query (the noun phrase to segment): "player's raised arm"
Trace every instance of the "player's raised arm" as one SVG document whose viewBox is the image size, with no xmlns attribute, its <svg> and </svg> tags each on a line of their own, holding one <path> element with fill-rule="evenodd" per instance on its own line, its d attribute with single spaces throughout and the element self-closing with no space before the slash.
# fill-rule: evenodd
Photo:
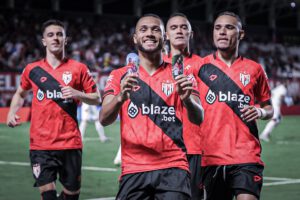
<svg viewBox="0 0 300 200">
<path fill-rule="evenodd" d="M 13 128 L 20 125 L 19 119 L 21 118 L 16 114 L 19 109 L 23 106 L 25 97 L 28 93 L 28 91 L 23 89 L 19 86 L 16 92 L 13 97 L 10 105 L 10 109 L 8 113 L 7 120 L 7 124 L 8 126 Z"/>
<path fill-rule="evenodd" d="M 105 126 L 109 125 L 115 121 L 121 108 L 123 104 L 130 96 L 130 92 L 133 88 L 136 83 L 137 85 L 137 75 L 133 74 L 129 74 L 131 75 L 127 75 L 121 80 L 121 82 L 119 78 L 113 78 L 110 80 L 108 82 L 105 89 L 101 112 L 99 113 L 99 117 L 100 123 L 104 126 Z M 111 77 L 115 77 L 117 75 L 112 72 L 113 73 L 109 76 Z"/>
<path fill-rule="evenodd" d="M 204 117 L 204 111 L 201 105 L 201 103 L 199 97 L 191 94 L 193 89 L 193 83 L 187 79 L 188 78 L 184 75 L 180 75 L 175 78 L 176 82 L 177 88 L 177 90 L 183 103 L 187 110 L 189 120 L 193 123 L 198 125 L 203 121 Z"/>
</svg>

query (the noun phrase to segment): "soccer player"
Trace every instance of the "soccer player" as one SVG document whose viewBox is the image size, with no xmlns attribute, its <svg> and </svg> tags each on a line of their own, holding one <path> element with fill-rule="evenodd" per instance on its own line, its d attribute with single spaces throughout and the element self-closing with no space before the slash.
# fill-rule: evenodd
<svg viewBox="0 0 300 200">
<path fill-rule="evenodd" d="M 121 122 L 122 170 L 119 191 L 116 199 L 124 200 L 127 199 L 135 200 L 140 199 L 163 199 L 167 200 L 180 199 L 190 199 L 191 192 L 190 185 L 189 167 L 186 157 L 186 150 L 182 136 L 182 108 L 186 107 L 189 119 L 196 124 L 200 124 L 203 117 L 202 108 L 198 96 L 191 94 L 194 88 L 192 81 L 187 80 L 186 76 L 182 74 L 177 76 L 174 80 L 172 73 L 172 68 L 171 64 L 163 62 L 162 55 L 162 49 L 164 41 L 164 26 L 162 20 L 156 15 L 148 14 L 141 17 L 137 22 L 133 39 L 138 51 L 140 61 L 140 65 L 138 74 L 126 74 L 128 70 L 131 66 L 126 66 L 112 72 L 107 83 L 104 93 L 103 107 L 100 113 L 100 121 L 104 126 L 112 123 L 120 112 Z"/>
<path fill-rule="evenodd" d="M 103 143 L 108 141 L 108 139 L 105 134 L 103 126 L 100 124 L 99 119 L 99 112 L 96 105 L 91 105 L 84 103 L 82 103 L 81 108 L 81 121 L 79 127 L 81 133 L 82 139 L 83 141 L 85 133 L 88 121 L 90 121 L 94 122 L 96 130 L 99 136 L 100 141 L 103 142 Z"/>
<path fill-rule="evenodd" d="M 184 71 L 190 71 L 192 68 L 199 67 L 201 63 L 201 58 L 191 52 L 190 46 L 190 42 L 193 36 L 193 33 L 191 25 L 189 21 L 185 15 L 181 13 L 175 13 L 170 16 L 167 22 L 166 29 L 166 37 L 168 42 L 170 46 L 168 54 L 164 56 L 164 61 L 167 62 L 172 63 L 172 55 L 177 55 L 179 54 L 184 56 L 183 62 L 184 66 Z M 202 150 L 201 145 L 201 140 L 200 127 L 189 121 L 187 115 L 186 110 L 184 107 L 183 124 L 183 136 L 184 140 L 187 150 L 187 156 L 189 164 L 191 175 L 191 183 L 192 199 L 194 200 L 200 199 L 201 194 L 200 185 L 201 153 Z M 188 77 L 190 79 L 195 79 L 194 74 L 189 74 Z M 195 92 L 199 94 L 196 90 Z"/>
<path fill-rule="evenodd" d="M 270 140 L 270 136 L 274 128 L 281 122 L 281 118 L 282 118 L 280 109 L 283 102 L 284 101 L 286 102 L 288 106 L 292 105 L 294 103 L 290 100 L 291 101 L 285 101 L 287 96 L 287 89 L 285 84 L 280 84 L 273 88 L 272 91 L 272 99 L 271 97 L 273 107 L 274 109 L 274 114 L 272 118 L 267 124 L 260 136 L 260 139 L 266 142 L 269 142 Z"/>
<path fill-rule="evenodd" d="M 211 200 L 231 200 L 234 196 L 238 200 L 254 200 L 259 199 L 263 180 L 262 174 L 264 167 L 261 157 L 261 147 L 258 136 L 258 131 L 256 123 L 256 119 L 270 119 L 273 114 L 273 110 L 270 99 L 270 90 L 267 78 L 263 69 L 258 63 L 243 57 L 239 55 L 238 51 L 239 43 L 244 37 L 245 33 L 242 27 L 242 23 L 239 16 L 231 12 L 224 12 L 219 14 L 214 22 L 213 31 L 213 38 L 214 44 L 217 50 L 216 52 L 204 58 L 201 66 L 196 72 L 200 82 L 200 97 L 205 113 L 205 118 L 202 124 L 200 125 L 203 143 L 201 178 L 204 191 L 204 199 Z M 261 107 L 255 106 L 256 101 Z"/>
<path fill-rule="evenodd" d="M 25 98 L 29 90 L 33 90 L 30 136 L 30 157 L 32 170 L 35 181 L 34 186 L 38 187 L 43 200 L 57 200 L 56 184 L 57 174 L 59 174 L 59 180 L 63 186 L 63 190 L 60 195 L 59 199 L 66 200 L 75 200 L 79 199 L 81 180 L 82 150 L 82 141 L 76 117 L 77 105 L 79 101 L 91 104 L 98 104 L 100 100 L 100 96 L 95 83 L 92 78 L 86 65 L 65 57 L 65 46 L 67 42 L 66 31 L 63 23 L 58 20 L 48 20 L 42 26 L 42 43 L 46 50 L 46 54 L 45 58 L 27 65 L 24 70 L 21 77 L 21 83 L 13 97 L 7 119 L 7 125 L 13 127 L 20 126 L 19 117 L 16 113 L 22 106 Z"/>
</svg>

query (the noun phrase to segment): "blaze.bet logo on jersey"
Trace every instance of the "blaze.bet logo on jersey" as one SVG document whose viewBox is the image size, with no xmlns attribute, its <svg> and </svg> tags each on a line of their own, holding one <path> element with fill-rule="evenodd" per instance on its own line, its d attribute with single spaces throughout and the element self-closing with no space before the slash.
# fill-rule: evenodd
<svg viewBox="0 0 300 200">
<path fill-rule="evenodd" d="M 237 94 L 230 91 L 225 92 L 219 91 L 216 95 L 216 93 L 209 89 L 206 95 L 206 98 L 205 98 L 208 104 L 212 104 L 217 100 L 220 102 L 238 102 L 239 104 L 238 108 L 242 109 L 245 106 L 250 104 L 251 98 L 250 96 L 243 94 Z"/>
<path fill-rule="evenodd" d="M 173 122 L 175 122 L 175 114 L 176 114 L 174 106 L 160 106 L 151 104 L 149 105 L 142 104 L 140 109 L 133 102 L 130 102 L 127 109 L 128 115 L 129 117 L 134 118 L 141 112 L 142 115 L 161 115 L 161 117 L 162 121 Z"/>
<path fill-rule="evenodd" d="M 36 96 L 39 101 L 41 101 L 46 97 L 48 99 L 62 99 L 62 95 L 63 96 L 61 91 L 53 90 L 54 91 L 46 90 L 46 93 L 45 93 L 40 89 L 38 89 Z"/>
</svg>

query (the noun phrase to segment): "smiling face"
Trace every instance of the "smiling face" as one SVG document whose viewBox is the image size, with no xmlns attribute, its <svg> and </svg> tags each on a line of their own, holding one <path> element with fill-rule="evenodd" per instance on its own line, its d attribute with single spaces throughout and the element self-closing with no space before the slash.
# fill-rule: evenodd
<svg viewBox="0 0 300 200">
<path fill-rule="evenodd" d="M 51 25 L 47 27 L 46 27 L 44 32 L 42 42 L 45 47 L 46 47 L 46 51 L 51 53 L 54 54 L 59 54 L 63 52 L 66 42 L 66 36 L 64 28 L 60 26 L 56 25 Z"/>
<path fill-rule="evenodd" d="M 177 16 L 173 17 L 168 20 L 166 34 L 168 40 L 170 40 L 170 43 L 173 48 L 180 49 L 185 49 L 187 46 L 188 48 L 189 41 L 193 34 L 192 29 L 191 31 L 191 26 L 189 22 L 185 17 L 180 16 Z"/>
<path fill-rule="evenodd" d="M 233 50 L 237 48 L 241 39 L 243 39 L 244 35 L 244 31 L 241 29 L 241 25 L 235 17 L 228 15 L 221 15 L 215 20 L 213 32 L 213 37 L 214 43 L 217 49 L 221 51 L 224 51 Z"/>
<path fill-rule="evenodd" d="M 164 39 L 164 28 L 162 23 L 160 19 L 155 17 L 149 16 L 145 16 L 147 17 L 142 17 L 138 22 L 136 26 L 134 37 L 133 37 L 135 45 L 137 46 L 138 50 L 147 53 L 157 52 L 162 50 Z"/>
</svg>

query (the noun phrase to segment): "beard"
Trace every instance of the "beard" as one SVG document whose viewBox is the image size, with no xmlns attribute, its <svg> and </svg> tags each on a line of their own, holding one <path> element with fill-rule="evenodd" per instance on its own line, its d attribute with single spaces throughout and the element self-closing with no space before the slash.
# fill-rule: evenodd
<svg viewBox="0 0 300 200">
<path fill-rule="evenodd" d="M 154 53 L 162 50 L 163 46 L 163 41 L 161 40 L 159 40 L 159 42 L 156 48 L 152 49 L 145 49 L 142 45 L 140 41 L 137 42 L 136 47 L 138 50 L 144 53 Z"/>
</svg>

